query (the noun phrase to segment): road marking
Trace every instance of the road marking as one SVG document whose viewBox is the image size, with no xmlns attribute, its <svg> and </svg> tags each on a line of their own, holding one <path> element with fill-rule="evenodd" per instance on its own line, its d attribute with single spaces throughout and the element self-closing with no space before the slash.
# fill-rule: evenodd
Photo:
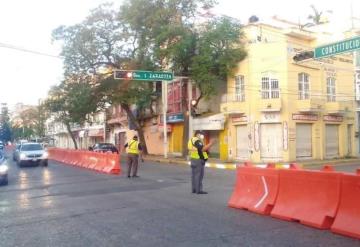
<svg viewBox="0 0 360 247">
<path fill-rule="evenodd" d="M 254 207 L 257 208 L 261 205 L 268 195 L 268 189 L 265 178 L 264 176 L 260 177 L 262 178 L 262 180 L 264 187 L 265 192 L 261 199 L 259 201 Z"/>
<path fill-rule="evenodd" d="M 224 169 L 226 168 L 225 165 L 216 164 L 215 166 L 217 167 L 215 168 Z"/>
</svg>

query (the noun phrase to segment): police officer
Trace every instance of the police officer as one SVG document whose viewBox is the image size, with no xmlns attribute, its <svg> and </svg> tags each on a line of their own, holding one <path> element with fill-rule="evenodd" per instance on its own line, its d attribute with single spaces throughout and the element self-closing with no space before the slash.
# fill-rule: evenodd
<svg viewBox="0 0 360 247">
<path fill-rule="evenodd" d="M 128 166 L 127 175 L 129 179 L 130 177 L 132 168 L 133 170 L 132 177 L 140 177 L 137 175 L 138 165 L 139 156 L 143 163 L 143 158 L 141 157 L 142 153 L 142 149 L 141 145 L 138 141 L 138 137 L 135 135 L 132 140 L 125 144 L 124 147 L 127 148 L 127 162 Z"/>
<path fill-rule="evenodd" d="M 202 181 L 204 176 L 204 172 L 205 164 L 208 158 L 207 150 L 214 144 L 211 141 L 208 145 L 204 146 L 204 135 L 203 131 L 201 131 L 197 130 L 194 135 L 188 142 L 188 147 L 189 153 L 191 160 L 192 182 L 192 193 L 201 194 L 207 194 L 207 192 L 203 191 L 202 185 Z"/>
</svg>

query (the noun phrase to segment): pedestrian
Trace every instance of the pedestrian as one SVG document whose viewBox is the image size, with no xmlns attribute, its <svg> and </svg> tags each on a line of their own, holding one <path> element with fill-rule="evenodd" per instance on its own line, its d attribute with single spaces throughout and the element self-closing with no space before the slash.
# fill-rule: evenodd
<svg viewBox="0 0 360 247">
<path fill-rule="evenodd" d="M 127 166 L 128 164 L 127 177 L 130 178 L 131 176 L 131 170 L 133 170 L 132 175 L 132 177 L 139 177 L 137 174 L 138 169 L 138 165 L 139 159 L 139 157 L 143 163 L 144 161 L 142 157 L 142 147 L 140 143 L 138 141 L 138 137 L 135 135 L 132 140 L 125 144 L 124 147 L 126 148 L 127 154 Z"/>
<path fill-rule="evenodd" d="M 203 191 L 203 187 L 202 182 L 204 175 L 204 171 L 206 162 L 208 158 L 207 150 L 213 145 L 213 141 L 208 144 L 209 145 L 204 146 L 204 132 L 197 130 L 192 138 L 188 142 L 188 148 L 191 161 L 191 168 L 192 176 L 191 174 L 192 193 L 201 194 L 207 194 L 207 192 Z"/>
</svg>

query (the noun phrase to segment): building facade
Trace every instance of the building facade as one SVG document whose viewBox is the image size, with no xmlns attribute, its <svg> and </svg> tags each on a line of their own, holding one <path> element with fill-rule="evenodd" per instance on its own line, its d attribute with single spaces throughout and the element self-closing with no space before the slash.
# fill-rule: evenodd
<svg viewBox="0 0 360 247">
<path fill-rule="evenodd" d="M 352 156 L 356 155 L 355 138 L 355 132 L 358 128 L 355 123 L 354 70 L 351 56 L 345 54 L 316 61 L 311 59 L 307 61 L 295 62 L 292 58 L 299 52 L 313 49 L 323 42 L 325 34 L 316 32 L 301 30 L 295 25 L 289 23 L 279 22 L 275 24 L 268 24 L 260 23 L 250 24 L 244 28 L 248 54 L 247 58 L 240 63 L 234 74 L 227 82 L 228 92 L 224 101 L 221 105 L 221 110 L 227 117 L 228 160 L 250 160 L 256 162 L 282 161 L 287 162 L 306 159 L 327 159 Z"/>
</svg>

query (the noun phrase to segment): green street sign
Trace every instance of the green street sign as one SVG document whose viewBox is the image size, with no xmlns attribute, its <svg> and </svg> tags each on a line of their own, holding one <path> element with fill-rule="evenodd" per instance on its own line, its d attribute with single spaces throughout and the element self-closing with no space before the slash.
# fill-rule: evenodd
<svg viewBox="0 0 360 247">
<path fill-rule="evenodd" d="M 173 80 L 173 74 L 172 72 L 152 71 L 129 70 L 118 70 L 114 71 L 114 78 L 116 79 L 133 80 L 154 81 L 169 81 Z"/>
<path fill-rule="evenodd" d="M 314 57 L 315 58 L 321 58 L 326 57 L 333 56 L 337 54 L 354 51 L 360 49 L 360 36 L 334 43 L 318 47 L 315 48 Z"/>
</svg>

